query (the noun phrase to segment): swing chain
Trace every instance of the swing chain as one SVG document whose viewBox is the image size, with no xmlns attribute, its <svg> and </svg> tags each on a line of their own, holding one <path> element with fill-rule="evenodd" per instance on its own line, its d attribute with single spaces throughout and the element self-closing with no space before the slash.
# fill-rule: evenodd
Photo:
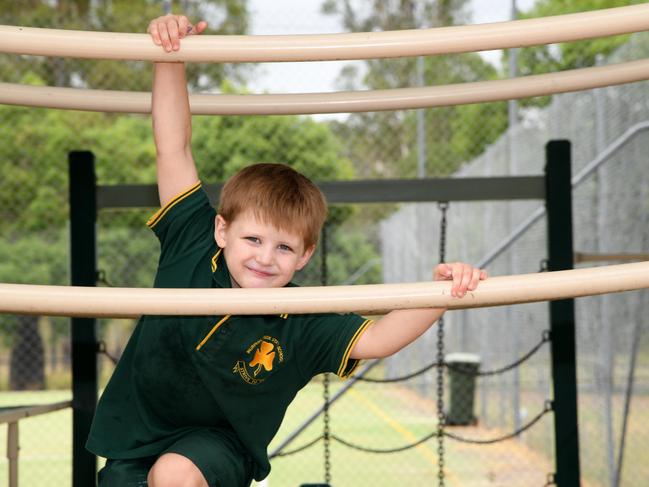
<svg viewBox="0 0 649 487">
<path fill-rule="evenodd" d="M 329 374 L 325 372 L 323 380 L 323 397 L 324 401 L 323 416 L 323 439 L 324 461 L 324 482 L 329 485 L 331 482 L 331 455 L 330 446 L 331 442 L 330 427 L 330 416 L 329 412 L 330 402 L 330 381 Z M 327 251 L 328 224 L 326 221 L 322 228 L 321 243 L 321 286 L 327 286 L 328 282 Z"/>
<path fill-rule="evenodd" d="M 445 360 L 444 353 L 444 323 L 443 316 L 439 318 L 437 326 L 437 420 L 438 418 L 437 431 L 438 477 L 438 487 L 445 487 L 444 471 L 445 461 L 444 457 L 445 453 L 444 444 L 444 427 L 446 420 L 444 409 L 444 364 Z M 439 263 L 445 263 L 446 245 L 447 217 L 447 211 L 449 206 L 448 202 L 439 202 L 438 206 L 441 212 L 440 227 L 439 254 Z"/>
<path fill-rule="evenodd" d="M 329 410 L 330 400 L 329 385 L 330 381 L 328 372 L 324 375 L 323 386 L 324 405 L 323 420 L 324 425 L 323 429 L 324 461 L 324 478 L 325 484 L 331 484 L 331 464 L 330 441 L 331 437 L 330 432 L 330 419 Z"/>
</svg>

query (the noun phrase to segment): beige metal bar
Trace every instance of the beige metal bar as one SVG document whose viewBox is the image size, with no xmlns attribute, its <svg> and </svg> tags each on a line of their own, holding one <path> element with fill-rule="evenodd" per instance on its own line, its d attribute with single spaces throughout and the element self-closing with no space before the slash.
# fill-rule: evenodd
<svg viewBox="0 0 649 487">
<path fill-rule="evenodd" d="M 441 86 L 353 92 L 260 95 L 213 95 L 199 94 L 190 96 L 191 112 L 196 115 L 272 115 L 361 112 L 423 108 L 498 101 L 591 89 L 649 79 L 649 59 L 511 79 L 456 84 Z M 16 84 L 0 83 L 0 104 L 107 112 L 150 113 L 150 93 L 138 92 L 91 90 L 67 88 L 29 86 Z"/>
<path fill-rule="evenodd" d="M 595 253 L 575 252 L 574 259 L 575 263 L 598 262 L 607 262 L 620 261 L 618 262 L 631 261 L 635 262 L 642 261 L 649 261 L 649 253 Z"/>
<path fill-rule="evenodd" d="M 649 261 L 649 253 L 625 254 L 591 254 L 587 252 L 575 252 L 575 263 L 590 262 L 634 262 Z"/>
<path fill-rule="evenodd" d="M 0 26 L 0 52 L 33 55 L 106 59 L 207 62 L 268 62 L 365 59 L 431 55 L 500 49 L 563 42 L 649 30 L 649 4 L 629 6 L 556 16 L 506 22 L 428 29 L 340 34 L 261 36 L 193 36 L 182 41 L 183 49 L 174 53 L 166 53 L 159 47 L 154 45 L 146 34 L 136 34 L 45 29 L 14 26 Z"/>
<path fill-rule="evenodd" d="M 18 421 L 8 423 L 7 436 L 7 457 L 9 465 L 9 481 L 8 483 L 9 487 L 18 487 L 18 467 L 19 445 L 19 438 Z"/>
<path fill-rule="evenodd" d="M 85 316 L 131 318 L 144 314 L 157 315 L 188 315 L 259 314 L 345 312 L 379 313 L 394 309 L 441 307 L 461 309 L 552 300 L 649 288 L 649 262 L 573 270 L 510 276 L 493 277 L 481 283 L 477 290 L 460 299 L 450 297 L 450 282 L 430 282 L 398 284 L 257 289 L 156 289 L 108 288 L 0 284 L 0 312 L 37 315 Z"/>
<path fill-rule="evenodd" d="M 73 403 L 70 401 L 64 401 L 60 402 L 42 405 L 24 406 L 9 409 L 5 411 L 0 411 L 0 424 L 5 423 L 11 423 L 19 421 L 19 420 L 44 414 L 71 407 Z"/>
<path fill-rule="evenodd" d="M 14 408 L 10 408 L 4 411 L 0 411 L 0 424 L 7 423 L 7 456 L 9 467 L 9 472 L 8 487 L 18 487 L 19 434 L 19 420 L 71 407 L 72 401 L 61 402 L 42 405 L 28 406 L 23 406 Z"/>
</svg>

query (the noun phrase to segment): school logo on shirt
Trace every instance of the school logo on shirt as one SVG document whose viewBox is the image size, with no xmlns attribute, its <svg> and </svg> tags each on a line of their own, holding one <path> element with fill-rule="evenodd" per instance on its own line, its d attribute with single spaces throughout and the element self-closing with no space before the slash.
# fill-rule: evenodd
<svg viewBox="0 0 649 487">
<path fill-rule="evenodd" d="M 263 338 L 256 341 L 246 349 L 247 359 L 237 361 L 233 369 L 233 373 L 238 373 L 245 382 L 252 385 L 257 385 L 263 382 L 276 365 L 284 362 L 284 354 L 281 346 L 276 338 L 268 336 L 264 336 Z"/>
</svg>

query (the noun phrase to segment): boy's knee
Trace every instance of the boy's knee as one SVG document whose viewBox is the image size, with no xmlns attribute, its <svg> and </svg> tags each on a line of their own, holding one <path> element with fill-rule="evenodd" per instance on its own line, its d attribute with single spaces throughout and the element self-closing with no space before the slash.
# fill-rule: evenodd
<svg viewBox="0 0 649 487">
<path fill-rule="evenodd" d="M 147 479 L 148 487 L 209 487 L 203 475 L 196 465 L 189 459 L 181 455 L 173 453 L 168 453 L 163 455 L 158 459 L 150 470 Z"/>
</svg>

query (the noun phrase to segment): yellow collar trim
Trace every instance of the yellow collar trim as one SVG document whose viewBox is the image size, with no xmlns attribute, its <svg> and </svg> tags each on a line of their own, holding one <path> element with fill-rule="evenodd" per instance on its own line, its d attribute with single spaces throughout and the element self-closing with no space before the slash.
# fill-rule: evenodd
<svg viewBox="0 0 649 487">
<path fill-rule="evenodd" d="M 220 255 L 222 251 L 220 248 L 212 258 L 211 261 L 211 267 L 213 274 L 217 269 L 218 267 L 217 262 L 218 258 Z"/>
<path fill-rule="evenodd" d="M 216 323 L 210 331 L 196 347 L 196 351 L 199 351 L 203 346 L 224 322 L 230 318 L 230 315 L 225 315 L 221 320 Z"/>
<path fill-rule="evenodd" d="M 211 261 L 211 267 L 212 273 L 216 272 L 216 271 L 218 267 L 217 261 L 219 257 L 222 252 L 222 249 L 219 249 L 212 258 Z M 283 319 L 288 319 L 289 314 L 279 314 L 279 317 Z"/>
</svg>

